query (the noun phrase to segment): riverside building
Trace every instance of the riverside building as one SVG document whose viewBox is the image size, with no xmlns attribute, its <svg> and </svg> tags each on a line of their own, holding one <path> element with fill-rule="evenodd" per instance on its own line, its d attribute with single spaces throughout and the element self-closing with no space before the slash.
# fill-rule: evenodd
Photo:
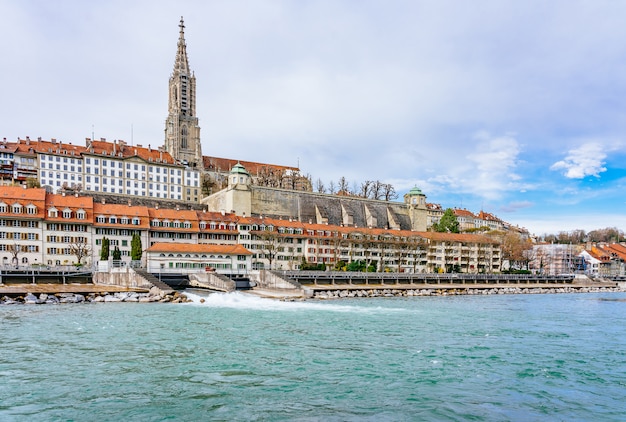
<svg viewBox="0 0 626 422">
<path fill-rule="evenodd" d="M 109 240 L 110 250 L 120 249 L 122 262 L 129 263 L 132 237 L 135 233 L 140 236 L 143 252 L 158 253 L 154 260 L 163 268 L 197 268 L 203 258 L 183 250 L 212 250 L 195 245 L 217 245 L 232 252 L 227 258 L 216 253 L 213 261 L 206 259 L 206 265 L 219 264 L 218 270 L 236 269 L 241 272 L 259 269 L 299 269 L 303 263 L 333 267 L 339 264 L 361 261 L 379 271 L 410 272 L 459 271 L 468 273 L 499 272 L 501 263 L 501 254 L 498 242 L 486 236 L 377 228 L 303 222 L 291 219 L 270 218 L 262 216 L 239 216 L 229 213 L 164 208 L 96 202 L 89 196 L 53 194 L 42 188 L 2 187 L 0 191 L 0 226 L 4 229 L 0 234 L 0 260 L 3 265 L 31 266 L 35 265 L 60 266 L 78 264 L 77 246 L 89 250 L 80 263 L 92 265 L 99 261 L 104 237 Z M 176 249 L 176 254 L 161 256 L 165 249 Z M 234 267 L 227 267 L 232 260 Z"/>
</svg>

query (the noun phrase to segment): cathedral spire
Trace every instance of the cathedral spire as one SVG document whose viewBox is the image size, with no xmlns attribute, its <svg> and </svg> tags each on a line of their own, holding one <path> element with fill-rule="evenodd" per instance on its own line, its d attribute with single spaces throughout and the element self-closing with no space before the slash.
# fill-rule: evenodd
<svg viewBox="0 0 626 422">
<path fill-rule="evenodd" d="M 184 34 L 184 29 L 185 27 L 183 18 L 181 15 L 179 26 L 180 30 L 179 33 L 179 37 L 177 47 L 177 52 L 175 60 L 174 69 L 174 73 L 180 73 L 188 75 L 190 73 L 187 55 L 186 48 L 186 44 Z"/>
<path fill-rule="evenodd" d="M 169 80 L 168 116 L 166 120 L 165 131 L 165 149 L 180 163 L 194 167 L 202 168 L 202 155 L 200 137 L 200 129 L 196 112 L 196 77 L 190 70 L 188 63 L 184 33 L 184 21 L 181 16 L 179 27 L 179 37 L 177 45 L 177 50 L 174 68 Z"/>
</svg>

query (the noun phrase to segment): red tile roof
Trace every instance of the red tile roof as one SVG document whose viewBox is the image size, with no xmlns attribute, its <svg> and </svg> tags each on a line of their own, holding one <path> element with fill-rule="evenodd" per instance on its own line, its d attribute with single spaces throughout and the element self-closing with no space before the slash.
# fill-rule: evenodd
<svg viewBox="0 0 626 422">
<path fill-rule="evenodd" d="M 252 253 L 240 244 L 232 245 L 197 244 L 189 243 L 168 243 L 160 242 L 154 244 L 147 249 L 146 252 L 160 253 L 177 253 L 212 254 L 244 255 L 252 255 Z"/>
<path fill-rule="evenodd" d="M 269 168 L 280 171 L 289 170 L 297 171 L 300 170 L 296 167 L 285 166 L 246 161 L 214 157 L 207 156 L 203 156 L 203 165 L 205 169 L 210 171 L 225 172 L 230 171 L 232 167 L 238 163 L 244 166 L 250 175 L 255 176 L 259 174 L 263 168 Z"/>
</svg>

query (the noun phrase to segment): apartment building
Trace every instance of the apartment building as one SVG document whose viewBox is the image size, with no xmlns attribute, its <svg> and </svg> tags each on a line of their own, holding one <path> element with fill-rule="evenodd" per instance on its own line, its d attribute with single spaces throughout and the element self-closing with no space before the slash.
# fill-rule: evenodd
<svg viewBox="0 0 626 422">
<path fill-rule="evenodd" d="M 0 261 L 4 266 L 11 265 L 26 265 L 39 264 L 43 263 L 44 239 L 44 226 L 43 222 L 46 216 L 46 192 L 42 189 L 26 189 L 21 187 L 3 186 L 0 190 Z"/>
<path fill-rule="evenodd" d="M 46 193 L 44 188 L 0 187 L 0 226 L 7 228 L 5 234 L 0 233 L 0 260 L 5 265 L 44 265 L 55 266 L 72 265 L 79 261 L 76 251 L 81 247 L 90 253 L 79 262 L 90 265 L 99 260 L 104 237 L 108 239 L 110 251 L 119 249 L 122 261 L 129 262 L 133 235 L 139 234 L 144 251 L 158 244 L 239 246 L 250 252 L 250 257 L 243 259 L 247 269 L 299 269 L 302 263 L 334 267 L 342 262 L 363 261 L 381 271 L 414 272 L 496 272 L 500 270 L 501 257 L 499 245 L 495 240 L 481 235 L 441 233 L 308 223 L 295 220 L 261 217 L 243 217 L 228 213 L 154 207 L 96 202 L 91 197 L 85 196 Z M 242 269 L 237 265 L 231 268 Z"/>
</svg>

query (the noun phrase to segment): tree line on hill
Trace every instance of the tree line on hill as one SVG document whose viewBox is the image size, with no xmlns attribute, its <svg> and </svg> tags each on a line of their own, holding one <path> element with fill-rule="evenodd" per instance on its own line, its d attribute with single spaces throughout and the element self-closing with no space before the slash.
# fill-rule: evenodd
<svg viewBox="0 0 626 422">
<path fill-rule="evenodd" d="M 617 243 L 626 241 L 626 234 L 621 230 L 616 227 L 605 227 L 607 228 L 598 229 L 586 232 L 584 230 L 578 229 L 567 232 L 568 231 L 561 231 L 555 234 L 544 234 L 540 239 L 548 243 L 565 244 L 578 244 L 587 242 L 598 243 Z"/>
<path fill-rule="evenodd" d="M 327 187 L 322 180 L 318 178 L 314 185 L 315 192 L 351 196 L 376 200 L 391 201 L 398 198 L 398 194 L 392 184 L 382 182 L 378 180 L 373 181 L 369 180 L 359 183 L 353 182 L 351 186 L 346 178 L 342 176 L 336 183 L 331 180 Z"/>
</svg>

